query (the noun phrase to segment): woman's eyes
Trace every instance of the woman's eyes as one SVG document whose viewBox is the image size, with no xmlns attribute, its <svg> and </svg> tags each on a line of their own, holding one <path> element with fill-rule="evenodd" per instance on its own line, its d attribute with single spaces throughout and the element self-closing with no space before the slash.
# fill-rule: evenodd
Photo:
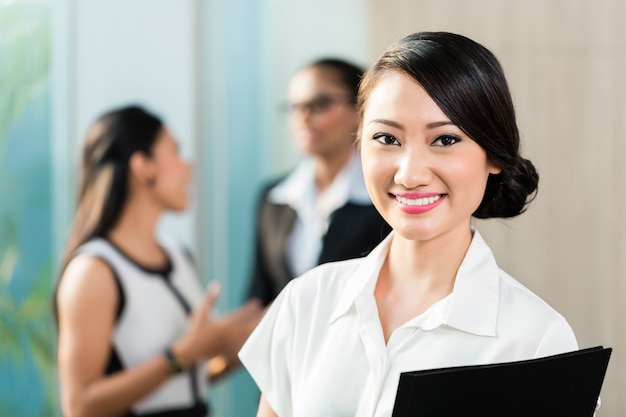
<svg viewBox="0 0 626 417">
<path fill-rule="evenodd" d="M 438 137 L 432 142 L 432 145 L 437 146 L 450 146 L 460 141 L 461 140 L 459 137 L 451 135 L 442 135 Z"/>
<path fill-rule="evenodd" d="M 373 139 L 384 145 L 398 145 L 400 144 L 398 140 L 392 135 L 385 133 L 378 133 L 373 135 Z"/>
<path fill-rule="evenodd" d="M 435 146 L 445 147 L 453 145 L 462 139 L 458 137 L 453 135 L 441 135 L 436 138 L 430 145 Z M 390 134 L 384 133 L 378 133 L 373 135 L 373 139 L 384 145 L 401 145 L 397 138 Z"/>
</svg>

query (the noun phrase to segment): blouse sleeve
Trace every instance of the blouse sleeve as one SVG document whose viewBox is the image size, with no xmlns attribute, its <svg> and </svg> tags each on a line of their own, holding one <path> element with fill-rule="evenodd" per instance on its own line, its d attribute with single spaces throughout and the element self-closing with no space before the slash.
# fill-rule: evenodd
<svg viewBox="0 0 626 417">
<path fill-rule="evenodd" d="M 535 354 L 537 358 L 578 350 L 578 345 L 573 330 L 564 318 L 560 317 L 558 320 L 554 321 L 545 334 Z"/>
<path fill-rule="evenodd" d="M 292 286 L 290 282 L 270 306 L 262 319 L 243 346 L 239 353 L 239 357 L 272 408 L 280 417 L 292 415 L 292 408 L 291 373 L 293 356 L 292 350 L 294 333 L 293 334 L 294 312 L 290 306 L 290 295 Z"/>
</svg>

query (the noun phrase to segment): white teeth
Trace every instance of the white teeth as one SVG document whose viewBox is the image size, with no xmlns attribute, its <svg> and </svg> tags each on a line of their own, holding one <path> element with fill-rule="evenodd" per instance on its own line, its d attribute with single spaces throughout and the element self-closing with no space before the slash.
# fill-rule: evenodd
<svg viewBox="0 0 626 417">
<path fill-rule="evenodd" d="M 439 195 L 435 196 L 415 199 L 409 199 L 404 197 L 396 196 L 396 200 L 402 204 L 412 206 L 420 206 L 432 204 L 440 199 L 442 197 Z"/>
</svg>

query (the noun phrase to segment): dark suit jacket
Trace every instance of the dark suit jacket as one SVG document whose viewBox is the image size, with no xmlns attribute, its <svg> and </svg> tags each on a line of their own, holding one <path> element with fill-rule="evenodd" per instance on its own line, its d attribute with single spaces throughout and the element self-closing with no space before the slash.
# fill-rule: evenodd
<svg viewBox="0 0 626 417">
<path fill-rule="evenodd" d="M 248 296 L 260 298 L 266 304 L 270 303 L 295 275 L 289 270 L 286 258 L 286 244 L 297 216 L 295 211 L 288 205 L 277 205 L 267 200 L 268 193 L 277 182 L 272 182 L 262 193 L 258 209 L 253 267 Z M 391 229 L 372 205 L 361 205 L 348 203 L 332 213 L 327 233 L 323 238 L 318 264 L 365 256 L 381 241 L 387 236 Z"/>
</svg>

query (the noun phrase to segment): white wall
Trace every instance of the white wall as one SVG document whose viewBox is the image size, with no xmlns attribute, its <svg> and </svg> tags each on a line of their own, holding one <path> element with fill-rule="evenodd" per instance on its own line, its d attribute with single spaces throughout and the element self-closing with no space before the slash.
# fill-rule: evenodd
<svg viewBox="0 0 626 417">
<path fill-rule="evenodd" d="M 366 68 L 371 62 L 371 19 L 369 2 L 358 0 L 265 0 L 263 22 L 266 58 L 264 63 L 267 76 L 266 93 L 271 111 L 266 117 L 273 122 L 268 125 L 273 141 L 273 162 L 269 169 L 273 172 L 280 172 L 292 166 L 297 155 L 286 128 L 285 119 L 277 115 L 276 109 L 279 103 L 286 99 L 287 83 L 295 71 L 312 60 L 330 56 L 347 59 Z"/>
<path fill-rule="evenodd" d="M 69 115 L 71 132 L 81 139 L 91 123 L 102 113 L 114 107 L 134 103 L 139 103 L 161 116 L 180 142 L 183 155 L 190 158 L 195 154 L 198 131 L 198 79 L 196 25 L 196 0 L 100 0 L 74 1 L 69 3 L 70 23 L 73 27 L 70 46 L 70 68 L 73 78 L 69 80 L 68 91 L 71 106 Z M 198 239 L 193 225 L 196 209 L 194 205 L 185 213 L 165 216 L 162 226 L 162 230 L 180 239 L 192 248 L 196 248 Z"/>
</svg>

